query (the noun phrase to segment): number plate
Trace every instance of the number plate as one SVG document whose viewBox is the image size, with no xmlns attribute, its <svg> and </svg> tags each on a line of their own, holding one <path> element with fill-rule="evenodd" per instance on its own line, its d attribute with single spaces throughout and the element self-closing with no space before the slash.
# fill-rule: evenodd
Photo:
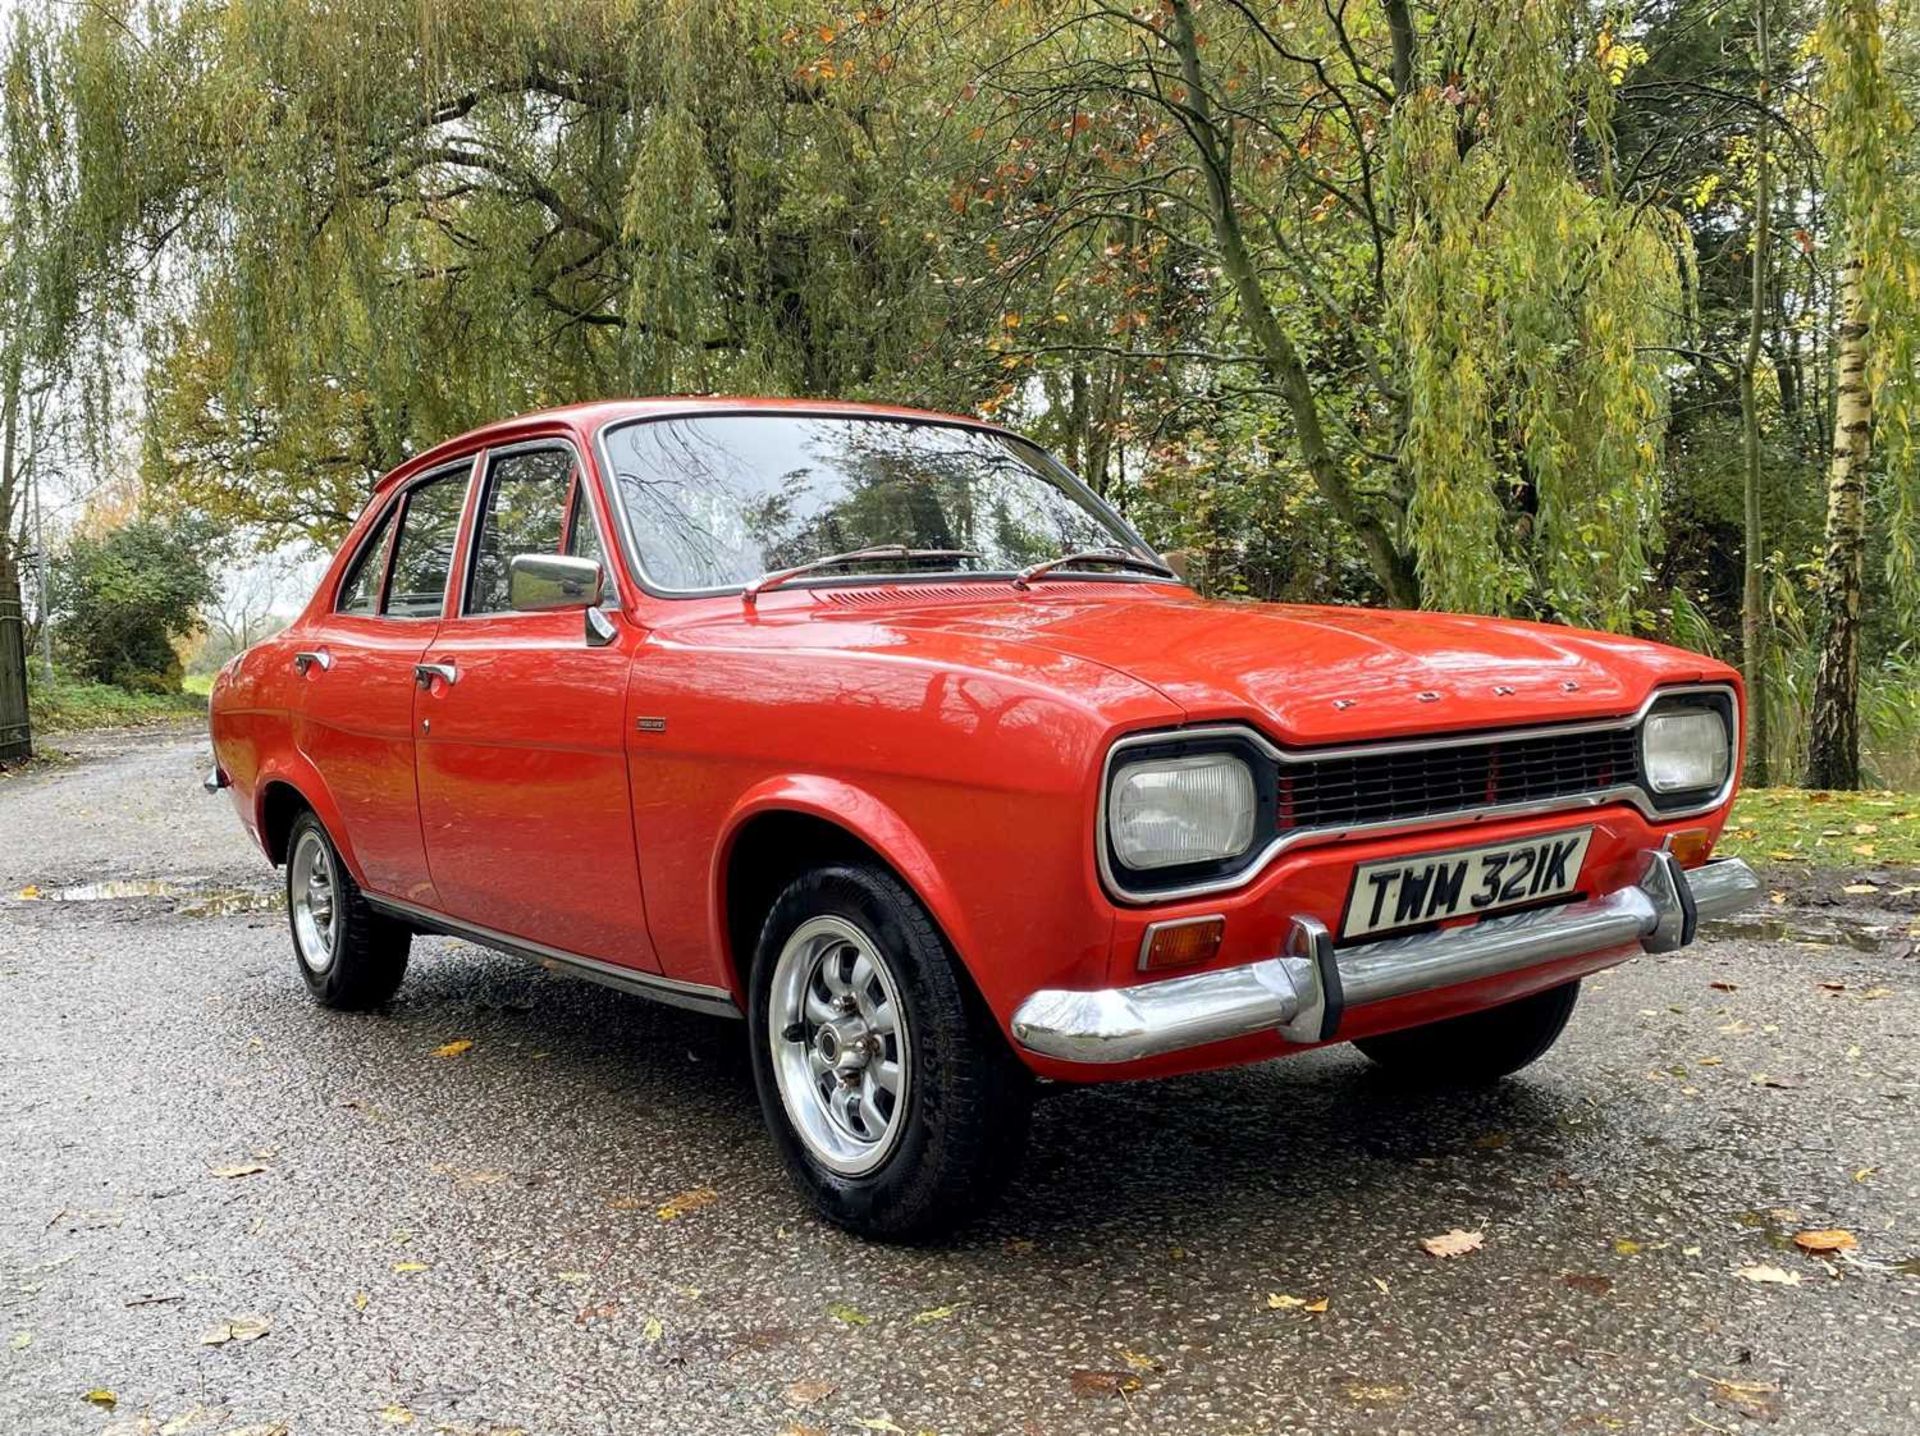
<svg viewBox="0 0 1920 1436">
<path fill-rule="evenodd" d="M 1589 828 L 1511 843 L 1365 864 L 1357 868 L 1341 932 L 1347 939 L 1525 904 L 1570 893 L 1575 889 L 1593 829 Z"/>
</svg>

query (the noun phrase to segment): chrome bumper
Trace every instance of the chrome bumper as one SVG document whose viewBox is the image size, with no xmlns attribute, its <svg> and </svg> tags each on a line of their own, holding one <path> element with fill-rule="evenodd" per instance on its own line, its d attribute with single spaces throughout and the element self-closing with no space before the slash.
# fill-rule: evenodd
<svg viewBox="0 0 1920 1436">
<path fill-rule="evenodd" d="M 1119 1063 L 1272 1030 L 1299 1044 L 1332 1040 L 1346 1009 L 1636 943 L 1649 953 L 1671 951 L 1692 942 L 1698 920 L 1737 912 L 1753 902 L 1761 888 L 1757 876 L 1740 859 L 1718 859 L 1688 873 L 1665 852 L 1652 853 L 1640 884 L 1580 903 L 1483 920 L 1471 926 L 1388 939 L 1336 951 L 1326 927 L 1312 918 L 1295 918 L 1283 955 L 1242 966 L 1126 987 L 1084 991 L 1044 989 L 1028 997 L 1015 1012 L 1011 1029 L 1019 1044 L 1040 1055 L 1080 1063 Z"/>
</svg>

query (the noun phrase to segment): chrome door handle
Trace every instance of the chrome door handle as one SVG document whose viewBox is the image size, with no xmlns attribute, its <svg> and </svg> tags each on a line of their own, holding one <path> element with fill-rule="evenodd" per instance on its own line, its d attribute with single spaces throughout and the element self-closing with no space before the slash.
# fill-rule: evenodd
<svg viewBox="0 0 1920 1436">
<path fill-rule="evenodd" d="M 333 660 L 329 651 L 323 647 L 315 650 L 296 652 L 293 657 L 293 665 L 298 673 L 304 676 L 316 665 L 324 672 L 331 668 Z"/>
<path fill-rule="evenodd" d="M 455 683 L 458 677 L 455 665 L 451 662 L 445 663 L 417 663 L 414 667 L 416 682 L 422 690 L 430 690 L 433 679 L 437 677 L 449 686 Z"/>
</svg>

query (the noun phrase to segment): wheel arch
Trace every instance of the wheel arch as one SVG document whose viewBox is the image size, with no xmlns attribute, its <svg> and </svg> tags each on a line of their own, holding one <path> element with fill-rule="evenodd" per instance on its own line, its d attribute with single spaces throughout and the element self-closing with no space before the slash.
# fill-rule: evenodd
<svg viewBox="0 0 1920 1436">
<path fill-rule="evenodd" d="M 899 813 L 869 793 L 837 779 L 805 776 L 777 779 L 753 790 L 736 806 L 717 845 L 712 880 L 712 922 L 727 983 L 744 1005 L 747 973 L 761 925 L 776 896 L 803 871 L 841 858 L 876 862 L 908 889 L 928 912 L 965 971 L 968 937 L 963 912 L 929 852 Z"/>
<path fill-rule="evenodd" d="M 364 883 L 364 873 L 340 813 L 319 773 L 308 765 L 277 764 L 259 773 L 253 797 L 256 830 L 261 846 L 275 867 L 285 864 L 291 827 L 300 812 L 311 810 L 326 829 L 356 883 Z"/>
</svg>

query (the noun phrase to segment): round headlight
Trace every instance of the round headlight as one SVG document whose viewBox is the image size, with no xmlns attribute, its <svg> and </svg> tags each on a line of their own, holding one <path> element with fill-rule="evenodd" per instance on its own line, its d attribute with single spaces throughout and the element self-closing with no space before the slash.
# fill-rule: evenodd
<svg viewBox="0 0 1920 1436">
<path fill-rule="evenodd" d="M 1129 869 L 1144 870 L 1226 859 L 1244 854 L 1252 844 L 1257 806 L 1253 776 L 1246 762 L 1225 752 L 1140 761 L 1120 769 L 1114 778 L 1109 803 L 1109 832 L 1115 856 Z"/>
<path fill-rule="evenodd" d="M 1642 764 L 1646 781 L 1655 793 L 1664 794 L 1718 789 L 1725 781 L 1731 767 L 1731 748 L 1726 720 L 1718 710 L 1704 707 L 1678 706 L 1654 710 L 1645 720 L 1642 738 Z"/>
</svg>

